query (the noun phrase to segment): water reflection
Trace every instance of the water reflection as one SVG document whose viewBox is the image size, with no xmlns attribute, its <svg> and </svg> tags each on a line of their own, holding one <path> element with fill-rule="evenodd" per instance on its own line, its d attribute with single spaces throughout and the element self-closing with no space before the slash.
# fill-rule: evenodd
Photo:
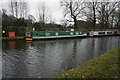
<svg viewBox="0 0 120 80">
<path fill-rule="evenodd" d="M 24 41 L 16 41 L 12 42 L 12 47 L 8 44 L 11 44 L 10 41 L 3 41 L 3 77 L 6 78 L 21 78 L 19 77 L 25 78 L 29 77 L 30 78 L 47 78 L 52 77 L 56 74 L 61 71 L 70 69 L 85 62 L 87 60 L 93 57 L 96 57 L 100 55 L 105 52 L 118 47 L 118 37 L 102 37 L 100 38 L 94 38 L 76 39 L 71 39 L 57 40 L 39 41 L 35 41 L 28 43 L 27 43 Z M 16 45 L 13 46 L 13 43 L 14 44 Z"/>
</svg>

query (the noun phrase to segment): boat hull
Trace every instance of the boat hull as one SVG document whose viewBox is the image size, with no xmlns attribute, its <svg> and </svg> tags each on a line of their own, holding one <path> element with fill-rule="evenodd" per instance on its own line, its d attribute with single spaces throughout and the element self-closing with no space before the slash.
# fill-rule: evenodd
<svg viewBox="0 0 120 80">
<path fill-rule="evenodd" d="M 34 39 L 31 37 L 26 37 L 26 39 L 25 37 L 26 41 L 32 41 Z"/>
<path fill-rule="evenodd" d="M 34 39 L 32 40 L 43 39 L 54 39 L 67 38 L 77 38 L 84 37 L 88 37 L 87 34 L 83 34 L 85 35 L 72 35 L 60 36 L 46 36 L 40 37 L 38 36 L 34 37 L 36 36 L 31 37 Z"/>
</svg>

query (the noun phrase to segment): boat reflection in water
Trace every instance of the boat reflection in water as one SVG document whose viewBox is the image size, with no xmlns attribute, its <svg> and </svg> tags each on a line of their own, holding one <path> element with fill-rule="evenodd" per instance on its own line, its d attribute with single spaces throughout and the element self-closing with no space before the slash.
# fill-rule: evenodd
<svg viewBox="0 0 120 80">
<path fill-rule="evenodd" d="M 16 46 L 16 42 L 14 41 L 9 41 L 9 46 L 10 48 L 14 48 Z"/>
</svg>

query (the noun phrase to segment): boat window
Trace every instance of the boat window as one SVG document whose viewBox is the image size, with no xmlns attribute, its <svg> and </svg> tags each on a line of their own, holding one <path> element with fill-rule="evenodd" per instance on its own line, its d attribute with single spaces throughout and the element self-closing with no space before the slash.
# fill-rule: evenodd
<svg viewBox="0 0 120 80">
<path fill-rule="evenodd" d="M 112 34 L 112 32 L 107 32 L 107 34 Z"/>
<path fill-rule="evenodd" d="M 35 35 L 40 35 L 38 33 Z"/>
<path fill-rule="evenodd" d="M 99 32 L 99 34 L 105 34 L 105 32 Z"/>
</svg>

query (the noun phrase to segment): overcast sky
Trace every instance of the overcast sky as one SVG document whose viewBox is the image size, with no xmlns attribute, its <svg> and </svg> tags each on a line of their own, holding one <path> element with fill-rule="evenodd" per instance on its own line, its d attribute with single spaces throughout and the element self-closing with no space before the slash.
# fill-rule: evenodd
<svg viewBox="0 0 120 80">
<path fill-rule="evenodd" d="M 26 0 L 29 4 L 29 14 L 33 15 L 37 20 L 37 8 L 40 3 L 41 2 L 45 2 L 46 6 L 47 8 L 48 6 L 49 12 L 48 10 L 49 15 L 51 15 L 53 20 L 57 23 L 61 23 L 60 22 L 63 18 L 63 10 L 60 6 L 60 0 Z M 2 0 L 2 4 L 3 2 L 2 7 L 6 9 L 6 8 L 9 9 L 8 4 L 8 2 L 11 0 Z M 1 3 L 0 1 L 0 5 L 1 7 Z"/>
<path fill-rule="evenodd" d="M 52 19 L 57 23 L 60 23 L 63 18 L 64 20 L 63 15 L 63 10 L 60 6 L 60 0 L 26 0 L 29 4 L 29 14 L 33 15 L 37 20 L 37 8 L 40 3 L 41 2 L 45 2 L 47 7 L 48 7 L 49 11 L 48 10 L 49 15 L 52 15 Z M 9 11 L 8 2 L 11 0 L 0 0 L 0 9 L 1 7 L 1 6 L 6 9 L 6 7 Z M 108 0 L 109 1 L 116 1 L 114 0 Z M 91 0 L 87 0 L 85 1 L 89 1 Z M 99 0 L 97 1 L 102 1 L 100 0 Z M 105 1 L 107 1 L 105 0 L 103 0 Z M 2 3 L 4 4 L 1 4 Z"/>
<path fill-rule="evenodd" d="M 61 20 L 62 18 L 63 20 L 63 11 L 61 7 L 60 6 L 59 0 L 34 0 L 36 1 L 32 0 L 27 1 L 29 2 L 29 6 L 31 6 L 30 13 L 31 14 L 37 17 L 36 12 L 37 12 L 37 8 L 41 1 L 42 3 L 44 1 L 46 5 L 46 7 L 48 7 L 49 11 L 48 9 L 48 14 L 51 15 L 53 20 L 57 22 L 55 23 L 59 23 Z"/>
</svg>

